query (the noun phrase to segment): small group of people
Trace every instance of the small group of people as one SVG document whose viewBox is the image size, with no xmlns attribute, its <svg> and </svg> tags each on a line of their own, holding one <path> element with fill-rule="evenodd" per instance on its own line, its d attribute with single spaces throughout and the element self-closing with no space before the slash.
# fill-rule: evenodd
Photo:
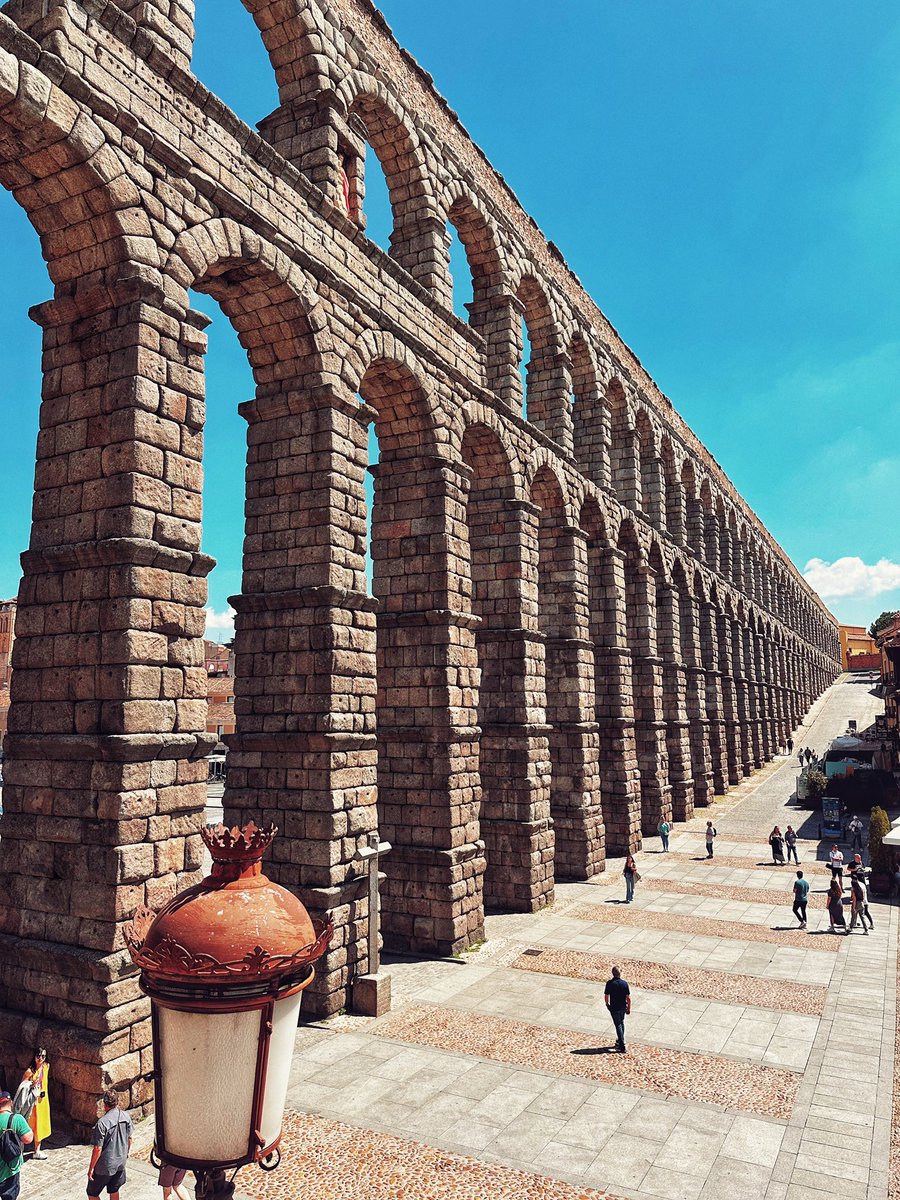
<svg viewBox="0 0 900 1200">
<path fill-rule="evenodd" d="M 49 1065 L 46 1048 L 36 1047 L 13 1097 L 7 1090 L 0 1091 L 0 1200 L 16 1200 L 20 1191 L 20 1177 L 25 1155 L 30 1156 L 33 1160 L 44 1161 L 48 1156 L 41 1143 L 52 1133 L 49 1098 Z"/>
<path fill-rule="evenodd" d="M 795 864 L 799 866 L 799 860 L 797 848 L 797 835 L 790 824 L 782 835 L 779 825 L 775 825 L 768 839 L 768 843 L 771 849 L 773 865 L 785 865 L 793 857 Z M 787 860 L 785 856 L 785 848 L 787 852 Z"/>
<path fill-rule="evenodd" d="M 798 750 L 797 755 L 800 767 L 809 766 L 816 758 L 815 751 L 808 747 Z M 789 747 L 789 753 L 791 752 L 792 744 Z"/>
<path fill-rule="evenodd" d="M 867 935 L 875 926 L 869 909 L 866 876 L 866 869 L 862 861 L 861 854 L 857 852 L 847 867 L 851 896 L 851 921 L 848 929 L 844 913 L 844 857 L 837 844 L 834 844 L 829 855 L 829 864 L 832 876 L 826 899 L 830 923 L 829 931 L 835 933 L 842 928 L 846 934 L 853 930 L 859 920 L 863 933 Z"/>
<path fill-rule="evenodd" d="M 49 1063 L 46 1047 L 37 1047 L 14 1095 L 5 1090 L 0 1091 L 0 1200 L 18 1200 L 21 1188 L 21 1173 L 25 1159 L 46 1160 L 48 1156 L 41 1143 L 52 1133 L 49 1097 Z M 126 1164 L 131 1149 L 133 1132 L 130 1116 L 120 1106 L 118 1092 L 109 1088 L 102 1097 L 103 1112 L 93 1129 L 86 1187 L 87 1197 L 96 1198 L 106 1192 L 111 1200 L 117 1200 L 126 1181 Z M 184 1181 L 187 1171 L 164 1163 L 157 1178 L 165 1200 L 190 1200 Z"/>
</svg>

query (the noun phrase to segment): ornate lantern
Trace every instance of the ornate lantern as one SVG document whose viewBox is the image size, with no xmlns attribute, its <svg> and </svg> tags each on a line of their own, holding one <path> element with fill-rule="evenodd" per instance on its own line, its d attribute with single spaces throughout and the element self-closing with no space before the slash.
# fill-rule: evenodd
<svg viewBox="0 0 900 1200">
<path fill-rule="evenodd" d="M 234 1188 L 224 1182 L 224 1170 L 256 1162 L 265 1169 L 274 1169 L 280 1160 L 279 1146 L 295 1034 L 303 991 L 314 978 L 314 963 L 327 949 L 334 927 L 314 924 L 300 900 L 262 874 L 261 860 L 277 831 L 275 825 L 263 830 L 251 822 L 242 829 L 208 825 L 201 833 L 214 861 L 211 876 L 176 896 L 157 914 L 143 907 L 125 932 L 132 959 L 141 969 L 141 988 L 151 999 L 156 1095 L 156 1152 L 163 1161 L 198 1173 L 198 1196 L 229 1196 Z"/>
</svg>

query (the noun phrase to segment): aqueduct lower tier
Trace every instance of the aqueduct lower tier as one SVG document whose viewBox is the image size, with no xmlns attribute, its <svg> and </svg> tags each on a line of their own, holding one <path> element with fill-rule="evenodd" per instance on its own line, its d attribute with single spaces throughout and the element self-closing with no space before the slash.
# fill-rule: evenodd
<svg viewBox="0 0 900 1200">
<path fill-rule="evenodd" d="M 384 890 L 383 937 L 389 945 L 427 953 L 454 953 L 482 936 L 484 909 L 535 910 L 551 901 L 555 879 L 588 879 L 667 817 L 681 820 L 767 760 L 838 670 L 837 626 L 477 149 L 365 0 L 247 0 L 278 77 L 282 105 L 253 133 L 191 76 L 192 0 L 11 0 L 0 14 L 0 180 L 29 214 L 46 257 L 54 295 L 32 313 L 44 330 L 43 390 L 32 531 L 19 597 L 0 851 L 0 1059 L 10 1068 L 33 1042 L 53 1047 L 57 1104 L 80 1126 L 94 1120 L 96 1094 L 114 1081 L 137 1109 L 150 1102 L 147 1010 L 123 947 L 123 926 L 141 902 L 158 905 L 198 876 L 206 774 L 204 612 L 211 561 L 200 545 L 205 319 L 190 308 L 189 288 L 210 292 L 240 335 L 257 383 L 247 403 L 246 532 L 237 619 L 236 724 L 229 748 L 227 817 L 278 823 L 272 873 L 338 929 L 313 999 L 321 1014 L 341 1008 L 366 955 L 366 895 L 355 856 L 374 830 L 393 844 Z M 387 177 L 395 219 L 390 255 L 365 238 L 365 147 Z M 467 323 L 450 311 L 449 222 L 465 244 L 474 290 Z M 372 586 L 366 580 L 366 442 L 373 421 L 380 443 L 372 509 Z M 523 321 L 531 351 L 523 389 Z"/>
</svg>

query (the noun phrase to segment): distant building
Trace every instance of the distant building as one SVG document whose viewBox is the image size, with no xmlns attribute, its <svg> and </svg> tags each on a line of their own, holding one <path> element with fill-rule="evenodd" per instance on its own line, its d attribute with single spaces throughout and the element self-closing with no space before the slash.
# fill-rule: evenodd
<svg viewBox="0 0 900 1200">
<path fill-rule="evenodd" d="M 232 650 L 217 643 L 205 640 L 205 659 L 208 678 L 208 693 L 207 732 L 216 734 L 220 741 L 224 735 L 235 733 L 234 700 L 234 656 Z"/>
<path fill-rule="evenodd" d="M 841 624 L 839 628 L 841 655 L 841 665 L 844 670 L 878 670 L 880 665 L 880 655 L 876 642 L 868 633 L 865 627 Z"/>
<path fill-rule="evenodd" d="M 17 600 L 13 599 L 0 601 L 0 738 L 6 733 L 8 712 L 10 701 L 11 658 L 15 634 L 15 623 Z"/>
</svg>

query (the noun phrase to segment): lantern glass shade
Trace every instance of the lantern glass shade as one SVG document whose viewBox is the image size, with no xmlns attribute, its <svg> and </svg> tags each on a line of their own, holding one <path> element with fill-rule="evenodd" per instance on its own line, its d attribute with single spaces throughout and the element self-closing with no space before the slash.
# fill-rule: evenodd
<svg viewBox="0 0 900 1200">
<path fill-rule="evenodd" d="M 260 1133 L 266 1147 L 273 1145 L 281 1134 L 290 1071 L 302 997 L 302 991 L 276 1001 L 274 1009 Z"/>
<path fill-rule="evenodd" d="M 246 1158 L 252 1131 L 252 1115 L 260 1035 L 260 1008 L 225 1013 L 189 1012 L 158 1005 L 160 1087 L 166 1151 L 172 1156 L 198 1162 L 230 1162 Z"/>
</svg>

